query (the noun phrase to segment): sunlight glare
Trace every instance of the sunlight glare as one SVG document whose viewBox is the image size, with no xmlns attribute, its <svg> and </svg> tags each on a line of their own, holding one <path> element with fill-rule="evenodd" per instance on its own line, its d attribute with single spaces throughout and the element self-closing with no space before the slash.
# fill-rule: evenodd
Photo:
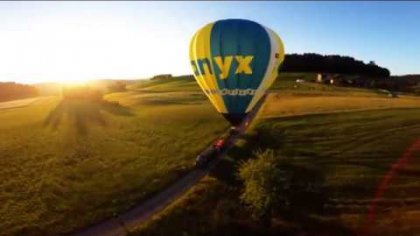
<svg viewBox="0 0 420 236">
<path fill-rule="evenodd" d="M 188 51 L 188 42 L 190 35 L 180 39 L 173 35 L 180 35 L 179 31 L 168 29 L 164 31 L 156 24 L 148 24 L 146 20 L 139 22 L 135 25 L 128 24 L 122 19 L 117 19 L 100 16 L 95 18 L 87 17 L 73 18 L 61 16 L 52 21 L 47 18 L 40 18 L 28 23 L 27 28 L 21 30 L 5 31 L 0 30 L 0 71 L 0 78 L 27 83 L 48 82 L 57 82 L 65 84 L 75 84 L 85 83 L 90 80 L 107 79 L 138 79 L 147 78 L 160 73 L 185 74 L 189 69 L 188 53 L 179 53 Z M 173 45 L 182 45 L 182 47 L 173 47 Z"/>
</svg>

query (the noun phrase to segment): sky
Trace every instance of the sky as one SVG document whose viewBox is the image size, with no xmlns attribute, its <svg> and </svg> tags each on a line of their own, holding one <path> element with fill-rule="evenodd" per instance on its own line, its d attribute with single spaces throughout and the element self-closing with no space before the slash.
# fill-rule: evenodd
<svg viewBox="0 0 420 236">
<path fill-rule="evenodd" d="M 374 61 L 381 66 L 387 67 L 393 75 L 420 73 L 420 2 L 249 2 L 188 2 L 107 2 L 91 1 L 47 2 L 0 2 L 0 81 L 14 81 L 22 83 L 33 83 L 57 81 L 64 82 L 77 82 L 95 79 L 134 79 L 147 78 L 157 74 L 169 74 L 178 75 L 191 74 L 188 48 L 192 36 L 199 28 L 213 21 L 229 18 L 241 18 L 255 21 L 274 30 L 283 40 L 286 53 L 303 53 L 308 52 L 345 55 L 367 62 Z"/>
</svg>

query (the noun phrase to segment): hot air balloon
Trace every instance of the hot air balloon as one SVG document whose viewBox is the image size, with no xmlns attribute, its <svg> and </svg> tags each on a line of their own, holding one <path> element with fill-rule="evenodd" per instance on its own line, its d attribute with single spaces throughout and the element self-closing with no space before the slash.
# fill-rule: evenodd
<svg viewBox="0 0 420 236">
<path fill-rule="evenodd" d="M 277 76 L 278 68 L 284 59 L 284 49 L 282 41 L 276 33 L 270 29 L 250 20 L 234 19 L 226 19 L 217 21 L 206 25 L 195 33 L 190 44 L 190 59 L 196 81 L 218 112 L 222 114 L 232 125 L 236 125 L 240 123 L 253 108 L 272 84 Z"/>
</svg>

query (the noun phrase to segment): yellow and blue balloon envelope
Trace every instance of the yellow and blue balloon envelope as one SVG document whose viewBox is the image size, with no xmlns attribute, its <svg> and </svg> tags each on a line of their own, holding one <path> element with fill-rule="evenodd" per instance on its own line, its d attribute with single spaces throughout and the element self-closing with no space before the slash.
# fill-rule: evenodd
<svg viewBox="0 0 420 236">
<path fill-rule="evenodd" d="M 190 46 L 190 58 L 195 78 L 201 88 L 219 113 L 220 113 L 233 125 L 239 124 L 244 117 L 248 114 L 265 93 L 277 77 L 278 69 L 284 59 L 284 49 L 282 41 L 274 31 L 255 22 L 247 20 L 235 19 L 228 19 L 226 20 L 221 20 L 208 24 L 196 32 L 191 41 Z"/>
</svg>

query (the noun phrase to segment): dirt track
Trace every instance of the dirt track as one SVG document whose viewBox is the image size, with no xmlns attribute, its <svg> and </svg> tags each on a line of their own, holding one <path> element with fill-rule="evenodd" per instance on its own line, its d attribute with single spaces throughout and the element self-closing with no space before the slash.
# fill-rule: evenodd
<svg viewBox="0 0 420 236">
<path fill-rule="evenodd" d="M 6 109 L 22 107 L 27 106 L 31 104 L 40 99 L 39 97 L 34 97 L 36 98 L 31 98 L 15 100 L 3 102 L 0 102 L 0 110 L 2 109 Z"/>
</svg>

